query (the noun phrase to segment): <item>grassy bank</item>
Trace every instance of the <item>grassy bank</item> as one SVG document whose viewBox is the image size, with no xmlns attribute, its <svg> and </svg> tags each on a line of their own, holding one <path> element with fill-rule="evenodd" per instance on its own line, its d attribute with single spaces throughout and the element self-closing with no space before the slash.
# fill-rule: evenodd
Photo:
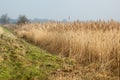
<svg viewBox="0 0 120 80">
<path fill-rule="evenodd" d="M 51 72 L 64 67 L 64 65 L 73 65 L 73 62 L 66 59 L 62 59 L 56 56 L 52 55 L 45 51 L 33 45 L 28 43 L 23 40 L 16 37 L 14 35 L 4 28 L 4 34 L 0 34 L 0 80 L 48 80 L 48 78 Z"/>
</svg>

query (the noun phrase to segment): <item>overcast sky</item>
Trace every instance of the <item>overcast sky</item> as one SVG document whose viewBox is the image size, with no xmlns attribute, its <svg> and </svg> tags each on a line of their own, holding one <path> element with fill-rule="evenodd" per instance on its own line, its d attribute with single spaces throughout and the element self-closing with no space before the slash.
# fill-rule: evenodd
<svg viewBox="0 0 120 80">
<path fill-rule="evenodd" d="M 67 20 L 70 15 L 70 19 L 73 20 L 79 19 L 80 20 L 94 20 L 103 19 L 107 20 L 113 18 L 111 19 L 119 20 L 120 22 L 120 0 L 0 0 L 0 16 L 5 13 L 8 13 L 8 16 L 12 18 L 16 18 L 20 15 L 24 14 L 29 18 L 46 18 L 50 19 L 61 20 L 65 18 Z"/>
</svg>

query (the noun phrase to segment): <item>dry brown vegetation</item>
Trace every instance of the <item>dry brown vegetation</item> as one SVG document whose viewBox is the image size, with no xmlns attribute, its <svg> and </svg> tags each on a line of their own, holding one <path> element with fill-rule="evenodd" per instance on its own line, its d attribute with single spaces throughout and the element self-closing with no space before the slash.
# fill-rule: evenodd
<svg viewBox="0 0 120 80">
<path fill-rule="evenodd" d="M 54 54 L 56 54 L 63 57 L 67 57 L 75 59 L 79 64 L 84 66 L 89 65 L 93 63 L 96 63 L 98 68 L 97 71 L 104 71 L 109 72 L 105 74 L 105 75 L 117 77 L 119 78 L 120 74 L 119 75 L 120 63 L 120 23 L 116 21 L 113 21 L 113 20 L 105 22 L 100 20 L 100 21 L 93 22 L 95 21 L 84 22 L 80 22 L 78 21 L 69 23 L 51 22 L 42 24 L 38 23 L 22 25 L 23 26 L 17 26 L 17 29 L 16 27 L 15 31 L 19 37 L 25 38 L 27 40 L 34 43 L 44 49 Z M 61 76 L 57 76 L 57 78 L 61 78 Z M 61 80 L 65 80 L 66 78 L 65 76 L 65 79 L 58 79 Z M 67 80 L 69 80 L 68 77 Z M 93 80 L 95 79 L 90 79 Z M 76 78 L 75 80 L 77 80 Z"/>
<path fill-rule="evenodd" d="M 3 31 L 1 27 L 0 28 L 0 34 L 3 34 Z"/>
</svg>

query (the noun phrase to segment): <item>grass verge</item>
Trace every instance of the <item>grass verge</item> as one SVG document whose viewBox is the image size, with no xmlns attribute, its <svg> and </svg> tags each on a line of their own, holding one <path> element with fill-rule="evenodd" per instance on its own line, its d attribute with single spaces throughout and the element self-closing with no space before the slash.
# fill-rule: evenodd
<svg viewBox="0 0 120 80">
<path fill-rule="evenodd" d="M 0 35 L 0 80 L 48 80 L 49 75 L 51 72 L 61 68 L 65 65 L 62 64 L 68 65 L 72 65 L 73 63 L 73 62 L 66 59 L 62 59 L 56 56 L 52 55 L 45 51 L 44 51 L 37 47 L 33 45 L 28 43 L 23 40 L 17 38 L 7 30 L 4 28 L 5 33 Z"/>
</svg>

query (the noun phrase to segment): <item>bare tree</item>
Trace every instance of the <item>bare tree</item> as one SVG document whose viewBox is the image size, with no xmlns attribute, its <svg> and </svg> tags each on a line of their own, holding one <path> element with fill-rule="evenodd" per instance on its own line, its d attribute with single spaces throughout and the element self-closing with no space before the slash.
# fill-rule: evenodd
<svg viewBox="0 0 120 80">
<path fill-rule="evenodd" d="M 0 18 L 2 24 L 8 24 L 10 20 L 10 19 L 7 14 L 3 14 Z"/>
<path fill-rule="evenodd" d="M 30 22 L 28 18 L 24 15 L 20 15 L 18 19 L 18 20 L 17 24 L 22 24 L 29 23 Z"/>
</svg>

